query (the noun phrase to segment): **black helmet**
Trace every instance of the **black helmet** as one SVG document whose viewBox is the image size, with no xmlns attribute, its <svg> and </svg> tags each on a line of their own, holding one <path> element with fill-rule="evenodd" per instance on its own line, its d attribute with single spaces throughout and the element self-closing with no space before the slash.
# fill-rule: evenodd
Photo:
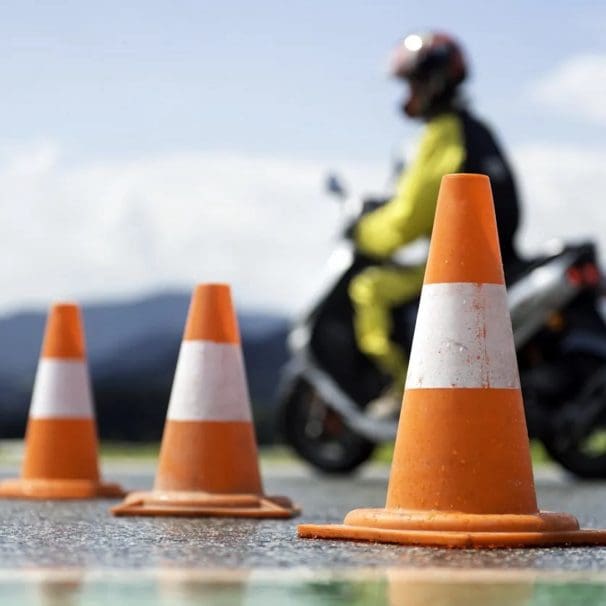
<svg viewBox="0 0 606 606">
<path fill-rule="evenodd" d="M 404 107 L 407 114 L 413 116 L 426 116 L 434 112 L 437 106 L 452 98 L 457 87 L 467 76 L 467 67 L 462 50 L 458 43 L 449 35 L 435 32 L 409 34 L 396 48 L 392 59 L 391 72 L 394 76 L 408 81 L 411 85 L 411 94 Z"/>
</svg>

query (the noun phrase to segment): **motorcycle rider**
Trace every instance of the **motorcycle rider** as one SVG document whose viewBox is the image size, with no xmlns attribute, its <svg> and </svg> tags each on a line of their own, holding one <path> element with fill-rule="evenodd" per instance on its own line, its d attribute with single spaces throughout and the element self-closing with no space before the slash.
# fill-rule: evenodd
<svg viewBox="0 0 606 606">
<path fill-rule="evenodd" d="M 440 181 L 444 174 L 462 172 L 487 174 L 491 180 L 502 256 L 506 274 L 519 260 L 514 248 L 514 239 L 519 221 L 519 205 L 514 178 L 508 162 L 490 130 L 471 113 L 459 87 L 467 75 L 466 61 L 460 46 L 451 36 L 436 32 L 409 34 L 395 49 L 392 66 L 392 75 L 408 84 L 409 94 L 403 105 L 405 116 L 424 122 L 425 126 L 416 157 L 400 177 L 394 197 L 385 205 L 363 217 L 355 228 L 354 239 L 359 251 L 377 260 L 377 265 L 363 271 L 350 282 L 349 293 L 354 309 L 354 322 L 357 342 L 361 351 L 373 359 L 379 368 L 392 379 L 392 387 L 370 405 L 369 410 L 378 416 L 391 415 L 399 409 L 407 366 L 407 357 L 401 346 L 391 341 L 392 322 L 391 309 L 417 297 L 422 285 L 425 266 L 403 268 L 386 262 L 397 249 L 420 238 L 430 238 Z"/>
</svg>

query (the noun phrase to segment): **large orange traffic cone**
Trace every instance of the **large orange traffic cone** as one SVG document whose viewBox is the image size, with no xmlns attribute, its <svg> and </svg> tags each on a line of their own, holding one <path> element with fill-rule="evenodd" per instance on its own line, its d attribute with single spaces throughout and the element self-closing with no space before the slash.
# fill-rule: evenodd
<svg viewBox="0 0 606 606">
<path fill-rule="evenodd" d="M 171 394 L 154 488 L 152 492 L 130 494 L 123 503 L 111 510 L 115 515 L 159 515 L 257 517 L 290 517 L 298 512 L 286 497 L 264 497 L 258 465 L 257 450 L 241 349 L 239 332 L 228 285 L 204 284 L 198 286 L 193 294 Z"/>
<path fill-rule="evenodd" d="M 569 514 L 538 511 L 524 413 L 489 179 L 482 175 L 457 174 L 444 177 L 440 189 L 432 239 L 412 348 L 385 509 L 358 509 L 348 513 L 342 526 L 304 525 L 298 527 L 299 537 L 333 538 L 454 547 L 491 547 L 584 544 L 606 544 L 606 531 L 580 530 L 577 520 Z"/>
<path fill-rule="evenodd" d="M 62 302 L 53 306 L 48 317 L 42 350 L 35 381 L 25 440 L 25 451 L 21 478 L 2 482 L 0 486 L 0 497 L 42 499 L 81 499 L 97 497 L 119 497 L 125 493 L 117 484 L 105 484 L 101 482 L 98 467 L 98 446 L 91 388 L 85 350 L 84 335 L 78 305 Z"/>
</svg>

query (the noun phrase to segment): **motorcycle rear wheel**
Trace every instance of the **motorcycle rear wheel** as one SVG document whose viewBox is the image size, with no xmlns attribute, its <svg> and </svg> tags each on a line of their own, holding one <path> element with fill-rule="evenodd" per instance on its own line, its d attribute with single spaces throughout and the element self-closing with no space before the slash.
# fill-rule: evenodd
<svg viewBox="0 0 606 606">
<path fill-rule="evenodd" d="M 565 443 L 562 447 L 559 442 L 560 436 L 552 436 L 543 440 L 546 451 L 552 459 L 577 477 L 584 479 L 606 479 L 606 455 L 602 454 L 596 455 L 591 453 L 590 447 L 588 448 L 577 445 L 570 446 Z M 606 434 L 603 433 L 591 438 L 588 442 L 601 442 L 600 450 L 604 451 L 604 442 L 606 438 Z"/>
<path fill-rule="evenodd" d="M 283 402 L 282 429 L 285 439 L 301 457 L 319 471 L 329 474 L 344 474 L 351 473 L 372 456 L 375 444 L 351 430 L 339 414 L 329 407 L 313 386 L 301 378 L 289 390 Z"/>
<path fill-rule="evenodd" d="M 578 354 L 571 356 L 570 367 L 583 368 L 584 377 L 579 377 L 580 392 L 575 397 L 575 406 L 564 404 L 563 410 L 569 409 L 568 418 L 564 416 L 558 420 L 555 430 L 541 438 L 546 450 L 553 459 L 567 470 L 579 478 L 586 479 L 606 479 L 606 372 L 604 360 L 590 354 Z M 589 428 L 578 436 L 574 435 L 575 420 L 580 408 L 587 410 L 594 410 Z"/>
</svg>

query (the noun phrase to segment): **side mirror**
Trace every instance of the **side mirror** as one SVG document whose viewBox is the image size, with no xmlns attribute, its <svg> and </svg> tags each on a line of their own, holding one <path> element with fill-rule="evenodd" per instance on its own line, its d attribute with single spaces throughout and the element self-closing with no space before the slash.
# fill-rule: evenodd
<svg viewBox="0 0 606 606">
<path fill-rule="evenodd" d="M 401 157 L 394 157 L 392 163 L 392 177 L 394 182 L 398 180 L 400 176 L 403 172 L 405 168 L 405 163 L 404 158 L 400 156 Z"/>
<path fill-rule="evenodd" d="M 347 196 L 347 192 L 342 183 L 339 176 L 334 173 L 330 173 L 326 176 L 325 183 L 325 189 L 327 192 L 340 198 L 344 198 Z"/>
</svg>

